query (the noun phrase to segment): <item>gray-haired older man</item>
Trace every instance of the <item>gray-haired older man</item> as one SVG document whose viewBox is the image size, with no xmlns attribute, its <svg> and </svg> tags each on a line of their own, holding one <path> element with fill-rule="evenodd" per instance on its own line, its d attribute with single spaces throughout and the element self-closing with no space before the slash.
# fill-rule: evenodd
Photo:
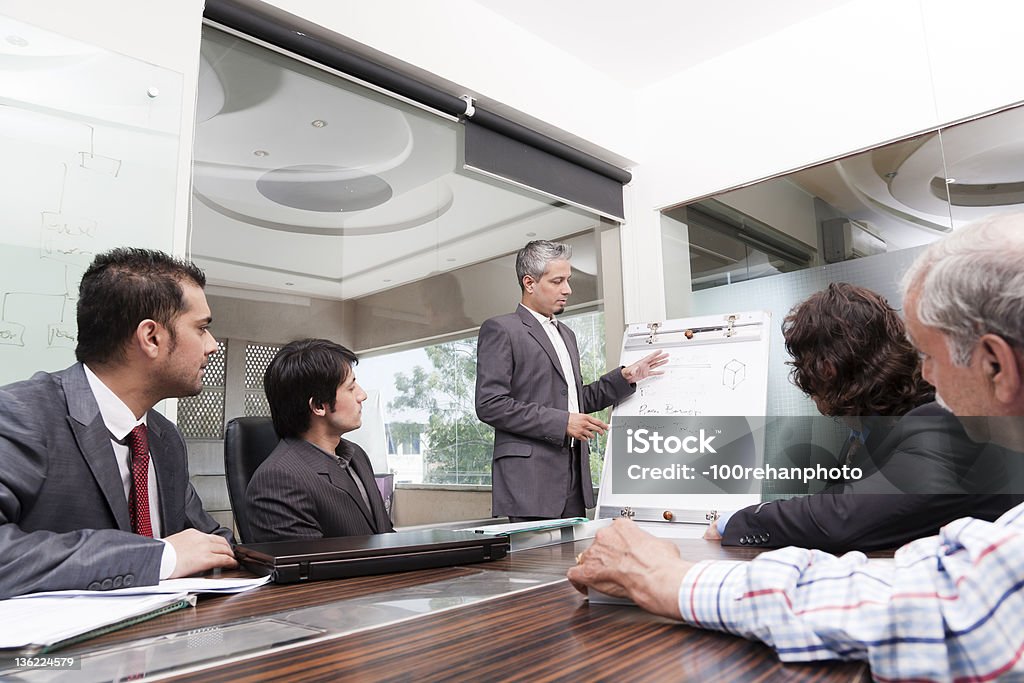
<svg viewBox="0 0 1024 683">
<path fill-rule="evenodd" d="M 635 392 L 635 382 L 662 371 L 655 369 L 667 362 L 667 353 L 657 351 L 629 366 L 616 368 L 589 385 L 582 384 L 579 352 L 574 332 L 554 317 L 564 311 L 571 290 L 571 247 L 565 244 L 539 240 L 530 242 L 517 254 L 516 271 L 522 293 L 521 304 L 514 313 L 489 319 L 480 327 L 475 404 L 479 419 L 495 428 L 492 477 L 492 515 L 509 517 L 511 521 L 578 516 L 594 505 L 589 463 L 588 439 L 606 431 L 608 425 L 586 413 L 598 411 Z"/>
<path fill-rule="evenodd" d="M 1024 503 L 992 523 L 970 518 L 954 520 L 936 536 L 914 541 L 897 551 L 895 562 L 869 561 L 856 552 L 838 558 L 819 551 L 789 548 L 761 555 L 751 562 L 686 562 L 674 544 L 652 537 L 630 522 L 617 522 L 602 532 L 567 576 L 578 588 L 629 596 L 643 608 L 699 627 L 726 631 L 773 645 L 781 660 L 867 659 L 877 680 L 983 681 L 1024 675 Z M 908 332 L 923 358 L 923 374 L 973 437 L 1020 451 L 1024 445 L 1024 214 L 1002 215 L 965 227 L 924 251 L 903 281 Z"/>
</svg>

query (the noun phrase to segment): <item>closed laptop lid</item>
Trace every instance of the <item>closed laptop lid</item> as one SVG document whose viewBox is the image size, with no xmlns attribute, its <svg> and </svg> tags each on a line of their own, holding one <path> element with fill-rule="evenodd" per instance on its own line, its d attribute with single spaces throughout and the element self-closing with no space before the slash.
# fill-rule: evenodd
<svg viewBox="0 0 1024 683">
<path fill-rule="evenodd" d="M 509 538 L 465 531 L 435 529 L 372 535 L 243 544 L 235 547 L 235 553 L 242 564 L 254 571 L 273 574 L 274 580 L 281 583 L 402 571 L 485 561 L 504 557 L 508 550 Z"/>
<path fill-rule="evenodd" d="M 496 537 L 469 531 L 433 529 L 360 536 L 354 536 L 243 544 L 236 546 L 236 553 L 251 559 L 270 564 L 289 564 L 305 561 L 320 561 L 366 557 L 375 557 L 412 552 L 465 547 L 488 546 L 494 543 L 508 545 L 508 537 Z"/>
</svg>

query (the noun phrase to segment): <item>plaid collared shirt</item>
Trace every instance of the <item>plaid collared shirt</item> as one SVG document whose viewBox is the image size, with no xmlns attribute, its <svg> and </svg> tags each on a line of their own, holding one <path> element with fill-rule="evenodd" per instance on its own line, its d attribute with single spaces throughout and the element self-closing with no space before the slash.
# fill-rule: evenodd
<svg viewBox="0 0 1024 683">
<path fill-rule="evenodd" d="M 938 535 L 918 540 L 899 548 L 893 560 L 868 560 L 860 551 L 836 557 L 820 551 L 790 547 L 763 554 L 749 562 L 704 561 L 697 564 L 685 575 L 679 594 L 679 607 L 686 623 L 727 632 L 770 644 L 783 662 L 841 659 L 868 660 L 875 680 L 952 681 L 1024 680 L 1024 503 L 992 523 L 965 517 L 946 525 Z"/>
</svg>

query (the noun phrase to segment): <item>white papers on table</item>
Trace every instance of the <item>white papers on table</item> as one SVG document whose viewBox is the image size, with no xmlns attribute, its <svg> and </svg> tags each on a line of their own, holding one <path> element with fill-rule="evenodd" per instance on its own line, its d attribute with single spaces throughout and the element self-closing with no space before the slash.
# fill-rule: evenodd
<svg viewBox="0 0 1024 683">
<path fill-rule="evenodd" d="M 255 589 L 267 583 L 271 577 L 266 576 L 257 578 L 216 579 L 204 578 L 185 578 L 164 580 L 157 585 L 132 587 L 105 591 L 73 590 L 43 592 L 23 595 L 11 599 L 22 600 L 33 600 L 43 597 L 63 597 L 84 596 L 100 598 L 130 595 L 149 595 L 182 593 L 223 594 L 239 593 Z"/>
<path fill-rule="evenodd" d="M 110 596 L 99 591 L 103 598 L 82 595 L 37 597 L 30 599 L 11 599 L 0 601 L 0 649 L 13 650 L 32 650 L 45 649 L 60 642 L 99 630 L 103 631 L 124 626 L 164 611 L 194 604 L 194 599 L 185 592 L 150 595 L 126 595 Z"/>
</svg>

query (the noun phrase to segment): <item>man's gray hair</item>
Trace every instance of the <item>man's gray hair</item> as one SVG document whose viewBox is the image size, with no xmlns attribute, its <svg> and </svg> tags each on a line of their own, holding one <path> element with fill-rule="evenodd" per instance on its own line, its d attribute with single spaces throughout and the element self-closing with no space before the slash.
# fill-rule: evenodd
<svg viewBox="0 0 1024 683">
<path fill-rule="evenodd" d="M 970 224 L 928 247 L 914 262 L 904 276 L 902 284 L 904 297 L 913 289 L 917 294 L 917 318 L 923 325 L 939 329 L 947 336 L 953 362 L 962 366 L 968 365 L 979 337 L 989 333 L 996 334 L 1020 350 L 1024 347 L 1024 213 L 994 215 Z"/>
<path fill-rule="evenodd" d="M 562 243 L 544 240 L 536 240 L 528 243 L 518 252 L 516 260 L 516 273 L 521 290 L 526 290 L 522 280 L 527 274 L 535 280 L 539 280 L 547 268 L 549 263 L 556 260 L 570 260 L 572 255 L 572 249 L 570 245 Z"/>
</svg>

